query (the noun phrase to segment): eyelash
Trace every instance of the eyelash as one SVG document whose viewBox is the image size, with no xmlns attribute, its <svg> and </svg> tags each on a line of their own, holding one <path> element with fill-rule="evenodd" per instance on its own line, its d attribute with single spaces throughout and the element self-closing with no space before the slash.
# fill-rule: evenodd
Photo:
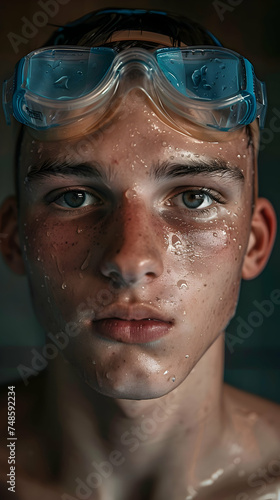
<svg viewBox="0 0 280 500">
<path fill-rule="evenodd" d="M 99 206 L 103 203 L 100 197 L 95 193 L 79 188 L 76 189 L 71 187 L 67 187 L 69 188 L 66 188 L 54 197 L 52 197 L 49 201 L 50 204 L 54 203 L 68 193 L 80 193 L 91 196 L 99 200 L 95 203 L 89 204 L 83 207 L 63 207 L 62 205 L 56 204 L 58 205 L 63 209 L 71 211 L 78 210 L 79 210 L 86 207 L 87 206 L 93 206 L 91 205 Z"/>
<path fill-rule="evenodd" d="M 195 188 L 191 187 L 193 188 L 184 188 L 178 192 L 167 199 L 167 201 L 171 202 L 178 197 L 188 192 L 189 192 L 208 195 L 211 200 L 220 204 L 225 204 L 225 201 L 221 194 L 208 188 L 204 187 Z M 192 214 L 197 215 L 206 215 L 210 213 L 213 208 L 212 203 L 209 207 L 201 209 L 197 208 L 198 209 L 191 209 L 186 206 L 181 210 L 189 210 Z"/>
<path fill-rule="evenodd" d="M 187 188 L 185 187 L 175 194 L 167 198 L 166 202 L 169 202 L 169 206 L 171 205 L 172 201 L 180 196 L 190 192 L 202 195 L 204 194 L 208 196 L 211 200 L 224 205 L 225 202 L 221 195 L 215 191 L 214 193 L 211 189 L 205 187 L 201 188 Z M 89 204 L 84 207 L 64 207 L 58 204 L 60 207 L 70 211 L 79 210 L 88 206 L 98 206 L 102 205 L 102 199 L 96 194 L 85 190 L 80 188 L 78 189 L 74 189 L 71 187 L 66 188 L 58 194 L 53 198 L 47 201 L 50 204 L 54 203 L 61 198 L 66 194 L 70 192 L 77 193 L 82 193 L 94 197 L 99 200 L 97 203 Z M 192 214 L 197 215 L 209 214 L 212 209 L 212 203 L 209 207 L 200 209 L 196 208 L 191 209 L 186 206 L 181 209 L 183 210 L 189 210 Z"/>
</svg>

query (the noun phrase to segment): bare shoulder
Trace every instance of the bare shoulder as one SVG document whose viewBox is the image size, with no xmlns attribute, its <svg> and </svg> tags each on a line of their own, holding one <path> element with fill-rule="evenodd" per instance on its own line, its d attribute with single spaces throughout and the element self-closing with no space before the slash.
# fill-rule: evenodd
<svg viewBox="0 0 280 500">
<path fill-rule="evenodd" d="M 224 399 L 226 411 L 229 419 L 239 438 L 242 448 L 247 451 L 248 457 L 251 455 L 252 460 L 260 463 L 275 459 L 280 459 L 280 405 L 271 401 L 225 384 L 224 387 Z"/>
<path fill-rule="evenodd" d="M 215 483 L 213 493 L 208 495 L 209 500 L 280 500 L 280 406 L 276 403 L 224 384 L 223 403 L 224 407 L 225 431 L 220 438 L 220 443 L 218 447 L 219 462 L 215 466 L 219 467 L 221 475 Z"/>
<path fill-rule="evenodd" d="M 264 427 L 269 426 L 271 430 L 274 429 L 276 434 L 280 437 L 280 405 L 274 402 L 236 388 L 224 383 L 224 395 L 232 411 L 236 410 L 244 413 L 250 421 L 258 420 L 263 423 Z"/>
</svg>

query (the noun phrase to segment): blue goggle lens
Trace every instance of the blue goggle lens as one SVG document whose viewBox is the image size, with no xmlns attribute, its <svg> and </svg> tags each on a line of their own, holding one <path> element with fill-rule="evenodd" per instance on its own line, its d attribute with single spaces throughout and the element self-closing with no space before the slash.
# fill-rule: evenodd
<svg viewBox="0 0 280 500">
<path fill-rule="evenodd" d="M 245 89 L 246 82 L 240 70 L 241 61 L 238 58 L 230 54 L 219 54 L 219 57 L 209 57 L 209 51 L 203 50 L 189 51 L 181 51 L 176 50 L 167 52 L 165 48 L 156 52 L 156 59 L 161 69 L 171 84 L 181 93 L 187 97 L 194 99 L 204 99 L 209 100 L 226 99 L 237 94 L 240 90 Z"/>
<path fill-rule="evenodd" d="M 96 87 L 98 86 L 108 71 L 115 57 L 115 50 L 107 48 L 97 48 L 86 52 L 82 51 L 74 52 L 76 51 L 65 52 L 65 50 L 54 49 L 36 54 L 31 58 L 27 67 L 26 84 L 26 89 L 41 97 L 49 99 L 76 99 L 88 94 Z M 19 80 L 18 85 L 22 84 Z"/>
<path fill-rule="evenodd" d="M 140 65 L 142 73 L 152 84 L 164 108 L 172 111 L 203 126 L 224 130 L 232 130 L 250 123 L 258 116 L 263 127 L 266 108 L 266 96 L 264 84 L 255 77 L 253 66 L 244 58 L 235 52 L 217 47 L 163 48 L 152 52 L 141 49 L 128 49 L 119 53 L 108 47 L 89 48 L 85 47 L 56 46 L 35 51 L 21 60 L 17 66 L 14 78 L 4 84 L 3 101 L 7 122 L 11 113 L 21 122 L 36 129 L 45 129 L 69 124 L 91 112 L 99 110 L 99 117 L 107 106 L 122 75 L 127 74 L 127 69 Z"/>
</svg>

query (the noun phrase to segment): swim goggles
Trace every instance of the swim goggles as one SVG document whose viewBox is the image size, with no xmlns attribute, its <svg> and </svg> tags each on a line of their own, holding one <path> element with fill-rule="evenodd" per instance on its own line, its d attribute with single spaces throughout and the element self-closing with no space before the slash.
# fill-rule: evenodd
<svg viewBox="0 0 280 500">
<path fill-rule="evenodd" d="M 264 127 L 266 108 L 266 98 L 265 85 L 256 78 L 253 67 L 248 60 L 236 53 L 223 47 L 203 46 L 194 46 L 187 48 L 162 48 L 152 51 L 145 50 L 141 48 L 128 48 L 118 53 L 115 49 L 107 47 L 54 46 L 35 50 L 19 61 L 13 77 L 3 84 L 3 103 L 7 124 L 11 114 L 20 122 L 39 131 L 78 123 L 89 116 L 92 124 L 96 123 L 112 108 L 115 97 L 122 97 L 133 88 L 140 88 L 151 100 L 159 111 L 166 116 L 176 114 L 199 125 L 223 131 L 232 131 L 249 124 L 258 116 L 260 127 Z"/>
</svg>

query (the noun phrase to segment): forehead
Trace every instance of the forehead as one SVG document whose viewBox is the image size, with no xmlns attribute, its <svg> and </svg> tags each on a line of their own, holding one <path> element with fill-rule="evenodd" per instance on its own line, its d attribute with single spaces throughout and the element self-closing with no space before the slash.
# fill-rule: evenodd
<svg viewBox="0 0 280 500">
<path fill-rule="evenodd" d="M 87 134 L 81 133 L 75 136 L 67 136 L 63 139 L 56 140 L 46 140 L 46 134 L 35 138 L 27 131 L 24 135 L 20 160 L 22 176 L 27 174 L 30 168 L 34 167 L 38 169 L 48 160 L 58 162 L 89 163 L 99 163 L 105 170 L 109 168 L 115 169 L 117 174 L 128 170 L 131 175 L 136 177 L 139 172 L 147 172 L 151 166 L 165 161 L 188 162 L 199 159 L 199 161 L 222 160 L 241 169 L 248 169 L 252 162 L 252 150 L 248 146 L 249 138 L 245 128 L 238 130 L 233 133 L 217 132 L 213 133 L 190 125 L 189 134 L 182 133 L 172 128 L 158 118 L 148 105 L 141 103 L 141 105 L 135 101 L 135 96 L 130 96 L 131 98 L 123 103 L 123 109 L 110 121 L 104 126 Z"/>
<path fill-rule="evenodd" d="M 174 46 L 169 36 L 160 33 L 142 30 L 120 30 L 122 31 L 117 31 L 112 34 L 109 38 L 104 45 L 108 43 L 123 41 L 145 41 L 151 42 L 155 44 L 155 48 L 166 47 L 170 47 Z M 181 42 L 179 46 L 186 47 L 187 45 Z"/>
</svg>

